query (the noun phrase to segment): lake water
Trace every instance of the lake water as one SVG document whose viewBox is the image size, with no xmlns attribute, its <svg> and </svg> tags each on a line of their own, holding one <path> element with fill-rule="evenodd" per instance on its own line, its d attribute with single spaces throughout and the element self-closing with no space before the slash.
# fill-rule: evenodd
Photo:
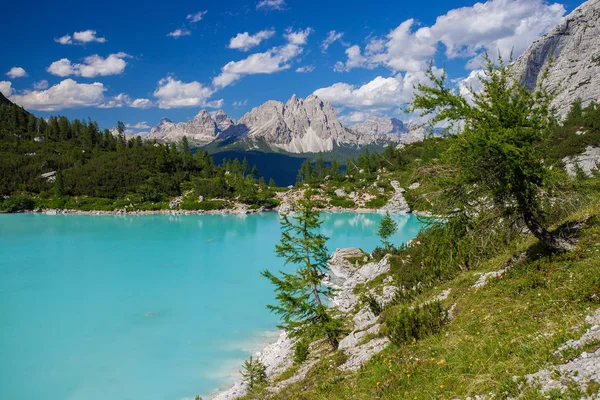
<svg viewBox="0 0 600 400">
<path fill-rule="evenodd" d="M 272 286 L 258 273 L 264 269 L 279 270 L 283 262 L 273 252 L 280 235 L 278 216 L 275 212 L 245 216 L 92 216 L 0 215 L 0 399 L 39 400 L 178 400 L 211 393 L 233 381 L 243 359 L 274 339 L 277 317 L 266 310 L 265 305 L 273 301 Z M 379 242 L 375 235 L 380 215 L 369 214 L 323 213 L 323 233 L 329 237 L 328 246 L 330 253 L 339 247 L 360 247 L 370 252 Z M 396 216 L 400 229 L 393 242 L 398 243 L 415 237 L 421 225 L 413 215 Z"/>
</svg>

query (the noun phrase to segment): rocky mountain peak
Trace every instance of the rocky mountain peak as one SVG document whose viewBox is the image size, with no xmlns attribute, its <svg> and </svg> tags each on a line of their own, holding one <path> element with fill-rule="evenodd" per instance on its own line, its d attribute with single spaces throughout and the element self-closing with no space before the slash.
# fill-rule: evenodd
<svg viewBox="0 0 600 400">
<path fill-rule="evenodd" d="M 572 103 L 577 99 L 581 99 L 584 106 L 593 101 L 600 101 L 600 22 L 600 0 L 589 0 L 577 8 L 546 34 L 532 44 L 515 62 L 511 67 L 514 74 L 527 88 L 532 89 L 538 82 L 542 72 L 549 64 L 553 57 L 546 84 L 552 89 L 561 88 L 553 103 L 563 116 L 567 113 Z"/>
</svg>

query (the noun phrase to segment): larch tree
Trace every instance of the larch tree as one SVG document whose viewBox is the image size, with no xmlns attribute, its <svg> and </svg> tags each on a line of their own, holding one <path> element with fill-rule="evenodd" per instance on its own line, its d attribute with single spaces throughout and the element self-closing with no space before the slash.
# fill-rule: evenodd
<svg viewBox="0 0 600 400">
<path fill-rule="evenodd" d="M 398 228 L 396 221 L 392 217 L 388 211 L 380 221 L 378 229 L 378 235 L 381 239 L 384 245 L 386 250 L 389 251 L 390 249 L 390 244 L 389 239 L 393 234 L 397 232 Z"/>
<path fill-rule="evenodd" d="M 448 201 L 449 216 L 460 207 L 472 215 L 480 214 L 486 207 L 493 208 L 505 217 L 515 217 L 523 221 L 531 233 L 547 247 L 556 250 L 567 250 L 574 247 L 571 243 L 548 230 L 544 223 L 548 214 L 543 204 L 553 184 L 549 166 L 544 163 L 545 148 L 550 138 L 555 119 L 551 104 L 553 96 L 544 84 L 548 69 L 542 74 L 540 82 L 533 91 L 529 91 L 517 81 L 500 57 L 496 63 L 486 55 L 486 66 L 479 78 L 481 89 L 477 91 L 460 92 L 447 86 L 445 72 L 438 78 L 431 65 L 427 73 L 430 83 L 419 83 L 408 112 L 419 112 L 422 117 L 429 116 L 431 126 L 445 120 L 459 129 L 445 157 L 447 163 L 453 167 L 452 177 L 448 181 L 449 186 L 447 191 L 453 198 Z"/>
<path fill-rule="evenodd" d="M 295 215 L 284 214 L 281 218 L 281 225 L 282 231 L 280 244 L 276 246 L 276 252 L 278 256 L 285 259 L 285 264 L 291 264 L 296 270 L 292 273 L 280 272 L 279 277 L 266 270 L 261 273 L 275 286 L 277 305 L 268 305 L 267 308 L 281 316 L 280 328 L 286 330 L 291 337 L 310 338 L 325 337 L 334 349 L 338 347 L 341 330 L 341 322 L 333 316 L 331 310 L 327 306 L 326 302 L 333 294 L 333 289 L 322 284 L 328 270 L 328 255 L 326 245 L 327 238 L 318 232 L 321 222 L 319 212 L 316 208 L 310 191 L 306 191 L 304 199 L 298 202 Z"/>
</svg>

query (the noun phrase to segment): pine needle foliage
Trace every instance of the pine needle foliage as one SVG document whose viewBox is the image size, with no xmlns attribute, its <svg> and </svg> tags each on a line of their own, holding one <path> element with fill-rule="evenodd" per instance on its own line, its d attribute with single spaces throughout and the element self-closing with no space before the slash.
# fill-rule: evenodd
<svg viewBox="0 0 600 400">
<path fill-rule="evenodd" d="M 551 104 L 554 95 L 544 85 L 548 70 L 543 73 L 541 83 L 533 91 L 529 91 L 515 79 L 500 56 L 495 63 L 486 55 L 486 67 L 479 79 L 481 87 L 480 91 L 459 92 L 447 86 L 445 73 L 437 77 L 431 65 L 427 73 L 430 84 L 420 83 L 409 110 L 430 117 L 430 125 L 445 121 L 458 128 L 456 137 L 445 155 L 444 160 L 450 167 L 445 181 L 448 209 L 445 217 L 452 217 L 461 212 L 468 217 L 477 217 L 492 209 L 499 212 L 502 217 L 520 219 L 535 236 L 547 247 L 556 250 L 567 250 L 573 247 L 569 242 L 549 232 L 544 225 L 547 218 L 547 207 L 543 207 L 553 195 L 552 190 L 559 175 L 553 172 L 544 161 L 548 143 L 557 122 Z"/>
<path fill-rule="evenodd" d="M 335 318 L 325 302 L 333 296 L 333 289 L 322 284 L 328 270 L 328 252 L 326 246 L 327 237 L 318 232 L 321 224 L 320 215 L 309 191 L 307 191 L 303 200 L 299 201 L 294 215 L 284 214 L 281 218 L 281 227 L 282 231 L 280 244 L 276 245 L 276 254 L 285 260 L 285 265 L 291 264 L 296 270 L 292 273 L 280 271 L 278 276 L 266 270 L 261 273 L 275 285 L 276 297 L 278 304 L 266 306 L 269 310 L 282 316 L 279 328 L 286 330 L 292 337 L 306 338 L 311 337 L 317 338 L 322 337 L 327 339 L 334 349 L 339 345 L 338 339 L 341 334 L 341 322 Z"/>
</svg>

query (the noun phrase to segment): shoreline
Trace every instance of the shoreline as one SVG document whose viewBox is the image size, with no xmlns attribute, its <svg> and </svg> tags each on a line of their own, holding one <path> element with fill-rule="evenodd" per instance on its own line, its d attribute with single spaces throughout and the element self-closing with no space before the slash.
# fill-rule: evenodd
<svg viewBox="0 0 600 400">
<path fill-rule="evenodd" d="M 266 209 L 263 207 L 256 209 L 242 208 L 211 210 L 187 210 L 173 209 L 151 210 L 142 211 L 142 210 L 131 211 L 123 210 L 114 210 L 110 211 L 102 210 L 53 209 L 28 210 L 16 212 L 0 212 L 0 214 L 29 214 L 52 215 L 77 215 L 100 216 L 132 216 L 155 215 L 245 215 L 272 212 L 280 212 L 280 208 Z M 340 212 L 363 214 L 380 214 L 385 212 L 384 210 L 371 208 L 353 208 L 329 207 L 318 210 L 321 212 L 333 213 Z M 413 210 L 409 212 L 391 212 L 391 214 L 411 214 L 424 217 L 436 217 L 429 212 L 423 211 Z"/>
</svg>

